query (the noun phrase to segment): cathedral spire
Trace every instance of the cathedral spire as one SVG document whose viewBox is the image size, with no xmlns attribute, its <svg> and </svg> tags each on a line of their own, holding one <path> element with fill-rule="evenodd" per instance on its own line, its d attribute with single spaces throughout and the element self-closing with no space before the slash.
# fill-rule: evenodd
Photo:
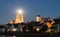
<svg viewBox="0 0 60 37">
<path fill-rule="evenodd" d="M 20 23 L 24 22 L 24 18 L 23 15 L 22 10 L 18 10 L 16 14 L 15 24 L 16 23 Z"/>
</svg>

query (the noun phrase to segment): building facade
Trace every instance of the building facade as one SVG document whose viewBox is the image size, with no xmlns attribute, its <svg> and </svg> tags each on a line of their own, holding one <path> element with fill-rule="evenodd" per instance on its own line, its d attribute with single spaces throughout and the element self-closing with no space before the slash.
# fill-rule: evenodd
<svg viewBox="0 0 60 37">
<path fill-rule="evenodd" d="M 17 12 L 16 15 L 15 23 L 20 23 L 24 22 L 24 20 L 23 13 L 21 13 Z"/>
<path fill-rule="evenodd" d="M 41 22 L 41 18 L 40 15 L 37 15 L 36 20 L 37 22 Z"/>
</svg>

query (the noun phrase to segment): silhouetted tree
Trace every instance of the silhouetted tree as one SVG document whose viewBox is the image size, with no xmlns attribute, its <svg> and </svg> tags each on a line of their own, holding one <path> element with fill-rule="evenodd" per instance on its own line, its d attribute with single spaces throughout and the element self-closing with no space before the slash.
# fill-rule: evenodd
<svg viewBox="0 0 60 37">
<path fill-rule="evenodd" d="M 45 32 L 48 28 L 48 26 L 47 25 L 43 25 L 42 30 L 41 28 L 40 32 Z"/>
</svg>

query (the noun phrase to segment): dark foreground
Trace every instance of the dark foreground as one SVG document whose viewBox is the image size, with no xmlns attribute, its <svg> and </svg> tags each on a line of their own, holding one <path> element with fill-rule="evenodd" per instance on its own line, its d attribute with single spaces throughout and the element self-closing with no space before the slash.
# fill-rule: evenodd
<svg viewBox="0 0 60 37">
<path fill-rule="evenodd" d="M 0 35 L 3 35 L 8 36 L 6 35 L 17 37 L 60 37 L 60 33 L 46 33 L 34 32 L 3 32 L 5 33 L 1 32 L 0 31 Z"/>
</svg>

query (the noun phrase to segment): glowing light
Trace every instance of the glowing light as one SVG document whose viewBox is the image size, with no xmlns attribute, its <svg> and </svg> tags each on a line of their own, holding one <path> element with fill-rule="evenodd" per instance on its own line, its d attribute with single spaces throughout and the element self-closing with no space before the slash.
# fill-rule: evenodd
<svg viewBox="0 0 60 37">
<path fill-rule="evenodd" d="M 13 30 L 14 31 L 16 31 L 15 27 Z"/>
<path fill-rule="evenodd" d="M 16 11 L 19 12 L 17 13 L 22 14 L 23 11 L 21 9 Z"/>
<path fill-rule="evenodd" d="M 26 32 L 29 32 L 29 30 L 26 30 Z"/>
<path fill-rule="evenodd" d="M 35 29 L 38 31 L 41 29 L 37 28 Z"/>
<path fill-rule="evenodd" d="M 12 37 L 17 37 L 15 35 Z"/>
</svg>

